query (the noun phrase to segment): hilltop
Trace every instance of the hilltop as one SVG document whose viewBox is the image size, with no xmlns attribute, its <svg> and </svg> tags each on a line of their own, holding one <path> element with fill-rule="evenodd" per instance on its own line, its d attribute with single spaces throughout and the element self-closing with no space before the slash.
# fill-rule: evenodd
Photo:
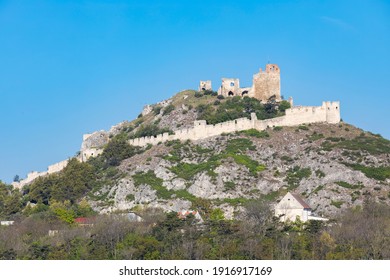
<svg viewBox="0 0 390 280">
<path fill-rule="evenodd" d="M 0 259 L 345 259 L 390 258 L 388 235 L 390 192 L 390 141 L 341 121 L 337 123 L 318 122 L 284 126 L 273 125 L 262 129 L 242 129 L 196 140 L 168 140 L 137 146 L 130 145 L 135 138 L 152 139 L 160 133 L 173 137 L 179 129 L 191 129 L 195 123 L 205 119 L 209 125 L 225 122 L 253 124 L 248 118 L 255 118 L 274 124 L 291 112 L 289 102 L 271 100 L 265 103 L 250 97 L 221 97 L 213 91 L 184 91 L 163 102 L 145 107 L 137 119 L 115 125 L 108 132 L 100 131 L 85 136 L 79 156 L 51 166 L 47 172 L 42 173 L 16 188 L 0 183 L 0 216 L 2 220 L 12 220 L 0 227 Z M 331 222 L 326 224 L 316 221 L 284 223 L 273 217 L 273 207 L 289 191 L 305 199 L 316 215 L 328 218 Z M 325 111 L 323 107 L 310 107 L 313 113 Z M 299 113 L 305 114 L 307 108 L 296 107 Z M 84 151 L 92 152 L 85 158 Z"/>
<path fill-rule="evenodd" d="M 318 215 L 332 217 L 343 209 L 361 205 L 368 195 L 385 203 L 390 203 L 389 189 L 389 162 L 390 142 L 379 135 L 374 135 L 342 122 L 336 124 L 318 123 L 287 127 L 274 126 L 259 132 L 253 129 L 224 134 L 195 141 L 168 141 L 142 147 L 133 147 L 126 141 L 138 137 L 153 136 L 166 132 L 171 135 L 177 129 L 190 128 L 195 120 L 204 119 L 210 124 L 247 117 L 254 112 L 261 120 L 281 116 L 289 106 L 287 101 L 262 103 L 253 98 L 228 97 L 222 98 L 212 91 L 199 92 L 184 91 L 163 102 L 146 107 L 136 120 L 115 125 L 109 132 L 98 132 L 85 140 L 83 146 L 102 150 L 98 157 L 91 157 L 84 163 L 75 163 L 65 168 L 62 172 L 39 178 L 24 188 L 25 198 L 31 202 L 48 204 L 50 199 L 63 200 L 70 199 L 76 201 L 84 197 L 97 212 L 104 213 L 115 211 L 134 211 L 147 207 L 158 207 L 168 211 L 179 211 L 183 209 L 195 209 L 199 199 L 205 199 L 215 208 L 223 209 L 227 218 L 234 218 L 246 201 L 263 198 L 275 204 L 287 191 L 293 191 L 306 199 Z M 58 196 L 52 194 L 63 192 L 61 183 L 57 177 L 66 175 L 69 169 L 74 167 L 87 169 L 91 174 L 89 179 L 82 182 L 82 191 L 68 198 L 64 193 Z"/>
</svg>

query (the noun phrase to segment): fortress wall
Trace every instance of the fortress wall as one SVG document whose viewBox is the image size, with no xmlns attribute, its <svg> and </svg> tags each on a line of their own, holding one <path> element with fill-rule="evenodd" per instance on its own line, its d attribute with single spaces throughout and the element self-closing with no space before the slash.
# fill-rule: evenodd
<svg viewBox="0 0 390 280">
<path fill-rule="evenodd" d="M 340 103 L 337 101 L 332 102 L 328 101 L 329 102 L 323 102 L 323 104 L 322 106 L 326 108 L 326 112 L 327 117 L 326 121 L 329 123 L 339 123 L 341 119 L 340 112 Z"/>
<path fill-rule="evenodd" d="M 280 117 L 264 120 L 258 120 L 254 113 L 251 114 L 251 119 L 242 118 L 213 125 L 207 125 L 205 120 L 198 120 L 194 122 L 194 128 L 184 129 L 175 131 L 174 135 L 168 135 L 168 133 L 161 134 L 154 137 L 144 137 L 130 140 L 129 144 L 136 146 L 144 146 L 151 143 L 153 145 L 170 140 L 179 140 L 183 141 L 188 140 L 197 140 L 219 135 L 223 133 L 233 133 L 239 131 L 251 129 L 263 130 L 269 127 L 282 126 L 293 126 L 308 123 L 324 122 L 337 123 L 340 121 L 340 117 L 339 102 L 323 102 L 322 106 L 304 106 L 294 107 L 286 110 L 286 115 Z"/>
<path fill-rule="evenodd" d="M 63 160 L 65 161 L 62 161 L 58 163 L 51 165 L 48 167 L 48 174 L 50 174 L 61 171 L 62 170 L 67 166 L 68 162 L 68 160 Z"/>
<path fill-rule="evenodd" d="M 268 127 L 285 126 L 286 121 L 286 117 L 285 116 L 281 116 L 276 118 L 263 120 L 256 120 L 255 123 L 254 128 L 258 130 L 264 130 L 268 128 Z"/>
<path fill-rule="evenodd" d="M 326 122 L 326 110 L 323 106 L 315 107 L 310 106 L 304 107 L 297 107 L 291 108 L 286 110 L 286 117 L 285 124 L 283 125 L 290 126 L 297 125 L 306 123 L 325 122 Z"/>
</svg>

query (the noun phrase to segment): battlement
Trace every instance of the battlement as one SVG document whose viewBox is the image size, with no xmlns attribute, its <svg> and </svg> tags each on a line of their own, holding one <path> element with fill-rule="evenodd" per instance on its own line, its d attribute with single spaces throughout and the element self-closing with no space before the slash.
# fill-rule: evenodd
<svg viewBox="0 0 390 280">
<path fill-rule="evenodd" d="M 242 118 L 213 125 L 207 125 L 206 120 L 196 120 L 192 128 L 177 130 L 171 136 L 167 133 L 161 134 L 154 137 L 152 136 L 145 137 L 129 140 L 129 144 L 135 146 L 145 146 L 149 144 L 154 145 L 167 141 L 175 140 L 179 140 L 183 141 L 188 140 L 198 140 L 227 133 L 231 133 L 251 129 L 263 130 L 268 127 L 283 126 L 293 126 L 308 123 L 319 123 L 321 122 L 336 123 L 340 122 L 339 102 L 323 102 L 322 106 L 298 106 L 286 110 L 286 116 L 263 120 L 258 120 L 255 113 L 252 113 L 250 119 Z"/>
</svg>

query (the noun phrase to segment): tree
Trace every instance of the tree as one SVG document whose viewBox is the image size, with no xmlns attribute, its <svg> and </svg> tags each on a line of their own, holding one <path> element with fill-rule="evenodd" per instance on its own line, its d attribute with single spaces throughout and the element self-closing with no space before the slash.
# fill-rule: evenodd
<svg viewBox="0 0 390 280">
<path fill-rule="evenodd" d="M 13 181 L 14 182 L 20 182 L 20 178 L 19 175 L 15 175 Z"/>
</svg>

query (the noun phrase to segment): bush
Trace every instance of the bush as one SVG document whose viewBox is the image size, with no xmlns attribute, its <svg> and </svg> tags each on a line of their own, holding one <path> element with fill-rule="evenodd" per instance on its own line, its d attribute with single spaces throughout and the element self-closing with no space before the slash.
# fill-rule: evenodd
<svg viewBox="0 0 390 280">
<path fill-rule="evenodd" d="M 222 95 L 218 95 L 217 98 L 221 100 L 225 99 L 224 98 L 224 96 Z"/>
<path fill-rule="evenodd" d="M 136 154 L 138 152 L 138 148 L 135 147 L 130 145 L 125 139 L 117 137 L 116 137 L 109 141 L 109 142 L 103 151 L 102 156 L 102 157 L 107 164 L 111 166 L 115 166 L 119 165 L 121 161 L 127 158 L 129 158 Z"/>
<path fill-rule="evenodd" d="M 241 133 L 245 134 L 245 135 L 254 137 L 259 138 L 268 138 L 270 136 L 268 132 L 266 131 L 259 131 L 255 129 L 250 129 L 248 130 L 242 131 Z"/>
<path fill-rule="evenodd" d="M 129 138 L 132 139 L 149 136 L 154 136 L 168 132 L 168 133 L 173 134 L 173 131 L 168 128 L 159 128 L 159 126 L 155 124 L 151 124 L 147 125 L 141 125 L 136 132 L 132 134 Z"/>
<path fill-rule="evenodd" d="M 161 111 L 162 107 L 163 106 L 158 105 L 153 108 L 153 112 L 155 115 L 159 115 Z"/>
<path fill-rule="evenodd" d="M 197 92 L 193 95 L 197 98 L 199 98 L 203 96 L 204 95 L 199 92 Z"/>
<path fill-rule="evenodd" d="M 173 111 L 175 110 L 175 106 L 171 104 L 167 106 L 166 106 L 163 112 L 163 116 L 167 115 Z"/>
</svg>

